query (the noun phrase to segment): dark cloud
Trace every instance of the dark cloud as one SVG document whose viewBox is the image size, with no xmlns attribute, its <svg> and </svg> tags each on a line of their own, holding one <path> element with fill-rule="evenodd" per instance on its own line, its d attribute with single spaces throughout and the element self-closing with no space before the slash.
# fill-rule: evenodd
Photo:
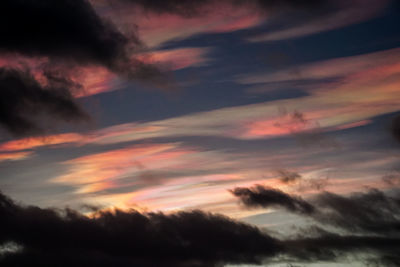
<svg viewBox="0 0 400 267">
<path fill-rule="evenodd" d="M 82 64 L 92 63 L 106 66 L 113 69 L 118 68 L 119 60 L 126 60 L 126 49 L 130 40 L 120 32 L 110 23 L 101 19 L 95 12 L 89 2 L 85 0 L 62 0 L 58 1 L 46 0 L 3 0 L 0 5 L 0 33 L 2 37 L 0 41 L 0 52 L 17 53 L 29 56 L 46 56 L 76 61 Z"/>
<path fill-rule="evenodd" d="M 78 106 L 70 92 L 71 82 L 63 78 L 57 78 L 57 76 L 48 74 L 48 85 L 44 86 L 37 81 L 28 70 L 23 70 L 0 68 L 0 125 L 12 134 L 18 136 L 43 133 L 46 128 L 46 124 L 53 124 L 59 121 L 68 122 L 72 122 L 85 121 L 89 119 L 88 115 Z M 43 124 L 44 120 L 47 123 Z"/>
<path fill-rule="evenodd" d="M 326 192 L 319 194 L 308 202 L 299 198 L 277 190 L 260 186 L 250 188 L 237 188 L 231 191 L 236 196 L 249 208 L 258 207 L 267 208 L 271 206 L 280 207 L 314 220 L 317 224 L 301 233 L 295 238 L 285 241 L 286 248 L 285 253 L 291 257 L 308 261 L 315 261 L 320 260 L 333 261 L 347 253 L 372 253 L 378 258 L 372 259 L 366 259 L 369 263 L 376 261 L 377 266 L 397 266 L 400 262 L 400 212 L 400 199 L 397 192 L 393 196 L 389 196 L 376 189 L 372 189 L 364 193 L 356 193 L 346 197 Z M 334 226 L 334 232 L 325 230 L 316 225 L 326 226 Z M 306 212 L 301 207 L 307 207 Z"/>
<path fill-rule="evenodd" d="M 248 207 L 260 207 L 264 208 L 275 207 L 283 207 L 289 211 L 299 213 L 310 214 L 314 212 L 314 207 L 307 202 L 298 197 L 291 196 L 277 189 L 266 187 L 259 185 L 257 185 L 251 188 L 238 187 L 230 191 L 234 196 L 238 197 L 243 204 Z"/>
<path fill-rule="evenodd" d="M 353 260 L 364 262 L 366 266 L 374 266 L 371 262 L 376 264 L 375 266 L 397 266 L 400 261 L 399 253 L 400 239 L 397 237 L 363 236 L 351 235 L 342 235 L 326 232 L 320 234 L 318 237 L 310 238 L 299 237 L 285 242 L 288 256 L 298 260 L 296 261 L 311 262 L 326 261 L 337 262 L 337 259 L 344 257 L 346 255 L 353 254 L 354 258 Z M 365 255 L 356 257 L 357 253 Z"/>
<path fill-rule="evenodd" d="M 31 71 L 40 74 L 46 78 L 49 86 L 45 88 L 35 81 L 27 71 L 22 72 L 2 70 L 1 87 L 2 102 L 0 123 L 10 132 L 16 135 L 23 135 L 40 133 L 46 127 L 37 125 L 32 118 L 34 113 L 46 113 L 53 121 L 60 120 L 64 122 L 79 120 L 87 117 L 72 99 L 70 92 L 82 86 L 71 80 L 70 75 L 71 70 L 88 65 L 96 65 L 103 66 L 127 79 L 149 82 L 154 85 L 166 86 L 170 80 L 164 73 L 154 66 L 145 63 L 134 57 L 135 53 L 143 47 L 135 32 L 123 33 L 114 25 L 97 14 L 88 0 L 5 0 L 0 2 L 0 56 L 4 56 L 5 66 L 14 66 L 16 62 L 23 62 L 27 60 L 33 62 L 41 62 L 33 67 L 29 64 L 25 64 L 24 68 L 32 67 Z"/>
<path fill-rule="evenodd" d="M 3 259 L 3 263 L 12 266 L 27 266 L 30 262 L 62 266 L 92 266 L 215 266 L 220 263 L 258 263 L 261 259 L 275 255 L 280 247 L 279 242 L 265 234 L 255 227 L 235 221 L 223 216 L 206 213 L 200 211 L 182 212 L 169 215 L 161 213 L 154 213 L 142 214 L 136 211 L 128 211 L 102 212 L 91 218 L 86 217 L 79 213 L 71 210 L 57 211 L 35 207 L 23 207 L 4 196 L 0 194 L 0 243 L 13 241 L 24 248 L 20 254 L 11 255 Z M 93 261 L 101 265 L 92 265 Z"/>
<path fill-rule="evenodd" d="M 396 197 L 386 195 L 382 192 L 376 189 L 372 189 L 365 193 L 357 193 L 350 196 L 346 197 L 331 193 L 326 192 L 317 196 L 313 203 L 321 210 L 315 214 L 315 219 L 324 224 L 330 224 L 340 228 L 345 229 L 351 232 L 362 232 L 388 235 L 395 234 L 400 234 L 400 199 Z"/>
<path fill-rule="evenodd" d="M 13 53 L 33 57 L 47 57 L 54 61 L 61 59 L 63 63 L 68 62 L 73 62 L 79 65 L 101 65 L 129 79 L 136 79 L 154 82 L 153 79 L 165 79 L 164 75 L 155 67 L 141 61 L 134 57 L 135 53 L 144 48 L 135 31 L 125 33 L 121 32 L 116 26 L 96 13 L 89 1 L 85 0 L 61 0 L 57 1 L 47 0 L 5 0 L 0 3 L 0 33 L 2 37 L 0 41 L 0 53 Z"/>
<path fill-rule="evenodd" d="M 317 236 L 308 237 L 301 235 L 288 240 L 280 240 L 272 237 L 253 226 L 230 219 L 225 216 L 198 211 L 180 212 L 168 214 L 160 213 L 140 213 L 134 210 L 126 211 L 97 211 L 91 218 L 69 209 L 63 210 L 44 209 L 37 207 L 20 205 L 0 193 L 0 244 L 13 244 L 21 249 L 0 255 L 0 266 L 11 266 L 131 266 L 202 267 L 223 266 L 227 264 L 260 264 L 278 260 L 283 263 L 296 261 L 301 262 L 336 261 L 347 253 L 370 252 L 380 263 L 384 262 L 388 266 L 399 258 L 400 239 L 396 237 L 341 235 L 319 231 Z"/>
<path fill-rule="evenodd" d="M 346 197 L 327 192 L 320 193 L 308 202 L 296 196 L 293 196 L 279 190 L 258 185 L 251 188 L 236 188 L 231 191 L 234 196 L 238 197 L 243 204 L 250 208 L 258 207 L 260 208 L 277 207 L 281 207 L 291 212 L 308 216 L 320 223 L 324 225 L 330 225 L 351 232 L 370 233 L 386 235 L 395 234 L 400 234 L 400 198 L 396 196 L 389 196 L 376 189 L 372 189 L 364 193 L 356 193 Z"/>
</svg>

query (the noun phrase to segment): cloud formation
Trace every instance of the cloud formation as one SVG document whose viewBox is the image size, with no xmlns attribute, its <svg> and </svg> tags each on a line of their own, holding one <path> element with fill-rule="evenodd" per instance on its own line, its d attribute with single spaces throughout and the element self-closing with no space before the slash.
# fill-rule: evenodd
<svg viewBox="0 0 400 267">
<path fill-rule="evenodd" d="M 205 17 L 216 10 L 226 9 L 228 7 L 235 9 L 245 9 L 250 10 L 253 14 L 268 18 L 266 31 L 250 38 L 251 41 L 272 41 L 300 37 L 334 29 L 362 21 L 377 15 L 387 6 L 390 1 L 383 1 L 369 0 L 366 2 L 352 1 L 312 0 L 299 1 L 293 0 L 229 0 L 217 1 L 213 0 L 191 1 L 180 1 L 176 0 L 160 1 L 156 0 L 152 1 L 138 0 L 120 0 L 121 3 L 130 4 L 137 8 L 141 9 L 148 14 L 154 13 L 158 15 L 176 15 L 187 19 L 197 17 Z"/>
<path fill-rule="evenodd" d="M 61 121 L 68 122 L 87 121 L 89 117 L 78 105 L 73 98 L 69 89 L 70 85 L 68 80 L 58 78 L 54 76 L 49 76 L 48 80 L 49 84 L 46 86 L 41 85 L 32 75 L 28 70 L 23 70 L 0 68 L 0 125 L 13 135 L 19 136 L 43 133 L 49 121 L 56 124 Z M 43 116 L 48 121 L 44 124 Z"/>
<path fill-rule="evenodd" d="M 13 244 L 20 249 L 3 254 L 0 258 L 1 266 L 30 266 L 34 265 L 81 266 L 127 266 L 131 265 L 148 266 L 180 266 L 184 267 L 215 266 L 223 266 L 227 264 L 261 264 L 269 261 L 288 262 L 303 262 L 336 261 L 346 254 L 371 252 L 385 266 L 389 266 L 400 259 L 397 256 L 400 239 L 396 237 L 341 235 L 320 231 L 318 236 L 302 236 L 284 240 L 274 238 L 255 227 L 217 214 L 206 213 L 199 210 L 167 214 L 161 213 L 143 213 L 133 210 L 98 211 L 89 217 L 71 209 L 61 210 L 44 209 L 32 206 L 24 206 L 17 203 L 0 193 L 0 244 Z"/>
<path fill-rule="evenodd" d="M 257 185 L 251 188 L 237 187 L 230 191 L 234 196 L 239 198 L 242 203 L 247 207 L 251 208 L 260 207 L 264 208 L 275 207 L 282 207 L 292 212 L 303 214 L 310 214 L 314 212 L 314 207 L 307 202 L 298 197 L 291 196 L 287 194 L 280 190 L 259 185 Z"/>
<path fill-rule="evenodd" d="M 48 85 L 21 72 L 17 74 L 13 71 L 14 79 L 20 79 L 24 90 L 15 83 L 9 83 L 2 78 L 2 87 L 7 87 L 1 94 L 9 94 L 1 98 L 11 97 L 10 92 L 15 91 L 14 99 L 9 100 L 2 113 L 2 124 L 11 134 L 20 135 L 36 134 L 44 130 L 44 125 L 39 125 L 27 117 L 32 109 L 37 109 L 53 120 L 72 121 L 85 114 L 72 99 L 71 93 L 77 86 L 82 87 L 72 77 L 73 70 L 84 67 L 101 66 L 130 80 L 148 81 L 154 84 L 161 84 L 169 79 L 157 68 L 138 59 L 134 55 L 143 47 L 135 32 L 124 33 L 109 21 L 101 17 L 87 0 L 66 0 L 56 1 L 46 0 L 42 1 L 32 0 L 25 1 L 19 0 L 5 0 L 0 3 L 0 55 L 3 68 L 11 68 L 15 67 L 16 62 L 32 72 L 35 78 L 43 76 L 46 82 L 51 84 L 45 90 L 37 89 Z M 2 69 L 2 76 L 9 76 L 10 71 Z M 34 88 L 28 90 L 28 79 Z M 59 88 L 62 84 L 63 93 Z"/>
<path fill-rule="evenodd" d="M 127 55 L 125 50 L 130 40 L 115 28 L 112 24 L 101 19 L 87 0 L 76 0 L 70 1 L 66 0 L 56 1 L 46 0 L 42 1 L 30 0 L 26 1 L 18 0 L 6 0 L 1 2 L 0 21 L 0 34 L 2 37 L 0 44 L 0 52 L 5 53 L 17 53 L 29 56 L 46 56 L 71 60 L 85 64 L 91 63 L 103 65 L 113 69 L 119 69 L 119 60 L 127 60 Z"/>
<path fill-rule="evenodd" d="M 400 234 L 400 199 L 397 191 L 391 197 L 376 189 L 372 189 L 364 193 L 355 193 L 349 196 L 343 196 L 327 192 L 319 194 L 308 201 L 281 191 L 258 185 L 251 188 L 236 188 L 231 191 L 233 195 L 239 198 L 241 202 L 249 208 L 259 207 L 260 208 L 279 207 L 314 220 L 317 224 L 305 232 L 309 234 L 316 234 L 317 238 L 306 237 L 291 241 L 289 244 L 305 250 L 292 252 L 299 258 L 305 257 L 309 259 L 314 253 L 325 259 L 337 256 L 335 249 L 345 250 L 347 249 L 359 251 L 385 247 L 384 251 L 380 256 L 380 263 L 384 266 L 395 266 L 400 262 L 398 244 L 398 238 Z M 334 230 L 328 231 L 318 227 L 332 226 Z"/>
<path fill-rule="evenodd" d="M 238 197 L 243 204 L 250 208 L 259 207 L 263 208 L 274 207 L 280 207 L 295 213 L 309 216 L 324 225 L 330 225 L 352 232 L 370 233 L 386 235 L 399 234 L 400 228 L 400 199 L 397 191 L 395 196 L 389 196 L 376 189 L 372 189 L 365 193 L 355 193 L 347 197 L 327 192 L 320 193 L 311 200 L 307 201 L 278 190 L 258 185 L 251 188 L 236 188 L 231 191 L 234 196 Z"/>
<path fill-rule="evenodd" d="M 0 259 L 2 266 L 25 266 L 33 264 L 56 264 L 60 266 L 80 266 L 98 264 L 102 266 L 125 266 L 129 265 L 152 266 L 161 264 L 165 266 L 218 266 L 223 263 L 258 263 L 261 258 L 275 255 L 280 246 L 276 240 L 264 234 L 255 227 L 234 221 L 224 216 L 210 214 L 199 211 L 181 212 L 169 215 L 158 213 L 141 214 L 135 211 L 129 211 L 101 212 L 89 218 L 72 210 L 63 210 L 64 215 L 60 215 L 57 211 L 35 207 L 26 207 L 18 205 L 4 195 L 0 195 L 0 214 L 3 219 L 0 223 L 0 242 L 8 242 L 12 241 L 24 247 L 22 252 L 10 255 Z"/>
</svg>

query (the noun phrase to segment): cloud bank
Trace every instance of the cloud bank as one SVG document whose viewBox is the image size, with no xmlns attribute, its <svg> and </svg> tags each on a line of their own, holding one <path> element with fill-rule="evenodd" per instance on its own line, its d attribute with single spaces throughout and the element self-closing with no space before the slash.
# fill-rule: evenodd
<svg viewBox="0 0 400 267">
<path fill-rule="evenodd" d="M 291 261 L 310 262 L 336 260 L 349 253 L 371 252 L 387 266 L 399 260 L 397 255 L 400 239 L 396 237 L 342 235 L 320 231 L 319 236 L 300 236 L 285 240 L 279 240 L 263 232 L 256 227 L 233 220 L 221 215 L 206 213 L 198 210 L 168 214 L 160 213 L 140 213 L 134 210 L 126 211 L 99 211 L 89 217 L 71 209 L 61 210 L 44 209 L 32 206 L 19 205 L 1 193 L 0 198 L 0 243 L 5 244 L 15 244 L 22 249 L 0 255 L 1 266 L 30 266 L 34 265 L 81 266 L 93 265 L 98 266 L 128 266 L 132 265 L 149 266 L 161 265 L 166 266 L 223 266 L 227 264 L 258 264 L 278 259 L 282 263 Z"/>
</svg>

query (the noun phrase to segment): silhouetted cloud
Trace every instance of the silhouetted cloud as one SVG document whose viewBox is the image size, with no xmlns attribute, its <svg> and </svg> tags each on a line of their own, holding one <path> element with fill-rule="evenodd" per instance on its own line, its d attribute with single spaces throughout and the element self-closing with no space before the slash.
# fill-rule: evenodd
<svg viewBox="0 0 400 267">
<path fill-rule="evenodd" d="M 358 257 L 358 261 L 364 262 L 366 266 L 375 266 L 388 266 L 392 267 L 397 266 L 400 262 L 399 251 L 400 239 L 396 236 L 383 237 L 370 235 L 371 236 L 347 235 L 343 235 L 321 231 L 319 236 L 310 238 L 304 237 L 300 237 L 295 239 L 289 240 L 285 242 L 289 258 L 296 259 L 301 262 L 309 262 L 328 261 L 335 262 L 346 255 L 357 255 L 357 253 L 364 254 L 364 257 Z"/>
<path fill-rule="evenodd" d="M 318 195 L 308 202 L 300 198 L 290 195 L 278 190 L 264 187 L 258 185 L 252 188 L 236 188 L 230 192 L 237 196 L 248 208 L 259 207 L 281 207 L 287 210 L 312 219 L 322 226 L 333 226 L 342 233 L 327 231 L 315 226 L 311 227 L 294 239 L 284 242 L 287 249 L 286 253 L 291 257 L 308 261 L 324 260 L 329 261 L 339 258 L 347 251 L 352 253 L 373 251 L 377 257 L 375 261 L 380 266 L 398 266 L 400 259 L 399 255 L 400 251 L 399 245 L 400 227 L 400 199 L 397 191 L 395 196 L 389 196 L 376 189 L 372 189 L 364 193 L 356 193 L 347 197 L 325 192 Z"/>
<path fill-rule="evenodd" d="M 127 55 L 125 50 L 130 40 L 120 32 L 110 23 L 101 19 L 96 13 L 88 1 L 84 0 L 62 0 L 58 1 L 44 0 L 39 1 L 35 0 L 6 0 L 1 2 L 0 7 L 0 36 L 1 34 L 0 49 L 1 52 L 18 53 L 30 56 L 47 56 L 76 61 L 84 64 L 91 63 L 100 64 L 112 68 L 117 68 L 119 59 L 126 60 Z"/>
<path fill-rule="evenodd" d="M 396 237 L 341 235 L 326 232 L 319 230 L 317 236 L 308 237 L 303 235 L 287 240 L 280 240 L 272 237 L 253 226 L 230 219 L 224 216 L 197 211 L 172 213 L 168 215 L 163 213 L 140 213 L 134 210 L 126 211 L 99 211 L 88 217 L 76 211 L 68 209 L 64 210 L 43 209 L 35 206 L 22 206 L 0 193 L 0 245 L 11 244 L 18 249 L 0 255 L 0 266 L 162 266 L 187 266 L 199 267 L 223 266 L 227 264 L 259 264 L 270 261 L 291 262 L 313 262 L 335 260 L 350 253 L 373 252 L 372 256 L 382 262 L 387 262 L 387 266 L 398 259 L 400 239 Z"/>
<path fill-rule="evenodd" d="M 33 134 L 38 134 L 44 131 L 46 126 L 40 118 L 44 116 L 47 125 L 49 122 L 56 123 L 57 121 L 70 122 L 85 121 L 89 119 L 88 115 L 78 106 L 71 94 L 70 89 L 72 85 L 70 81 L 60 78 L 49 76 L 48 85 L 44 86 L 37 81 L 28 70 L 23 70 L 0 68 L 0 125 L 12 134 L 19 136 Z"/>
<path fill-rule="evenodd" d="M 2 70 L 2 107 L 1 124 L 13 134 L 20 135 L 39 133 L 42 129 L 34 122 L 32 113 L 38 112 L 47 113 L 48 117 L 64 121 L 71 121 L 87 117 L 72 99 L 70 92 L 81 86 L 69 77 L 73 69 L 89 65 L 102 66 L 128 79 L 144 81 L 166 87 L 170 79 L 167 75 L 154 66 L 141 61 L 134 54 L 143 47 L 135 32 L 123 33 L 113 24 L 96 13 L 90 2 L 86 0 L 62 0 L 58 1 L 46 0 L 5 0 L 0 2 L 0 55 L 5 57 L 2 63 L 5 68 L 14 66 L 16 62 L 22 62 L 24 68 L 31 68 L 31 72 L 45 77 L 49 84 L 46 88 L 32 78 L 30 74 L 14 71 Z M 34 66 L 24 63 L 31 60 Z"/>
<path fill-rule="evenodd" d="M 234 196 L 238 197 L 243 204 L 248 207 L 261 207 L 265 208 L 274 207 L 283 207 L 289 211 L 299 213 L 310 214 L 314 212 L 314 207 L 307 202 L 298 197 L 291 196 L 277 189 L 266 187 L 259 185 L 257 185 L 251 188 L 237 187 L 230 191 Z"/>
<path fill-rule="evenodd" d="M 72 210 L 63 210 L 64 216 L 54 210 L 20 206 L 5 196 L 0 194 L 0 243 L 12 241 L 24 247 L 22 251 L 3 260 L 4 266 L 23 266 L 29 263 L 52 264 L 56 263 L 60 266 L 83 266 L 84 263 L 104 263 L 99 266 L 126 266 L 127 264 L 143 266 L 214 266 L 218 263 L 242 263 L 249 262 L 257 263 L 263 258 L 275 255 L 280 247 L 279 242 L 265 234 L 255 227 L 235 221 L 223 216 L 210 214 L 199 211 L 181 212 L 169 215 L 161 213 L 154 213 L 142 214 L 136 211 L 99 212 L 92 219 Z"/>
<path fill-rule="evenodd" d="M 367 192 L 353 194 L 347 197 L 327 192 L 318 195 L 314 201 L 316 207 L 319 207 L 319 212 L 315 214 L 314 218 L 324 224 L 329 224 L 353 232 L 360 232 L 391 235 L 389 234 L 400 234 L 400 198 L 396 196 L 389 196 L 376 189 L 372 189 Z"/>
<path fill-rule="evenodd" d="M 364 193 L 355 193 L 347 197 L 327 192 L 320 193 L 308 202 L 296 196 L 291 195 L 276 189 L 257 185 L 251 188 L 236 188 L 231 191 L 234 196 L 238 197 L 243 204 L 250 208 L 258 207 L 260 208 L 277 207 L 281 207 L 291 212 L 308 216 L 320 223 L 324 225 L 331 225 L 344 230 L 352 232 L 369 233 L 388 235 L 395 233 L 400 234 L 400 199 L 397 191 L 395 196 L 389 196 L 376 189 L 372 189 Z"/>
</svg>

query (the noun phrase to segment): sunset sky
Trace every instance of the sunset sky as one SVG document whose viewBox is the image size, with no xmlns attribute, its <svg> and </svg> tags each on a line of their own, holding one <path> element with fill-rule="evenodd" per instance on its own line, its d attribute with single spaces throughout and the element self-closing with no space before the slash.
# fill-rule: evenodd
<svg viewBox="0 0 400 267">
<path fill-rule="evenodd" d="M 249 225 L 279 240 L 285 240 L 288 251 L 246 257 L 177 259 L 164 265 L 137 259 L 109 266 L 228 266 L 366 266 L 374 260 L 381 266 L 398 266 L 400 211 L 400 147 L 399 139 L 400 88 L 400 4 L 394 0 L 338 0 L 282 1 L 244 0 L 202 1 L 78 0 L 7 0 L 0 4 L 0 91 L 0 192 L 20 205 L 37 206 L 42 212 L 68 208 L 92 218 L 93 213 L 118 209 L 129 214 L 134 210 L 151 219 L 155 211 L 169 219 L 183 211 L 193 215 L 194 210 L 223 216 L 233 223 Z M 361 226 L 358 237 L 386 238 L 389 231 L 394 245 L 387 250 L 361 242 L 352 255 L 329 257 L 306 257 L 294 249 L 302 250 L 293 236 L 304 235 L 303 241 L 325 233 L 303 230 L 316 224 L 347 238 L 349 233 L 355 233 L 363 214 L 353 218 L 352 229 L 340 223 L 331 226 L 327 214 L 315 214 L 319 206 L 339 212 L 344 206 L 328 204 L 328 197 L 357 201 L 375 193 L 394 201 L 385 214 L 397 228 L 390 233 L 388 224 L 382 224 L 383 231 Z M 44 251 L 21 237 L 16 238 L 0 232 L 0 262 L 4 258 L 7 266 L 34 266 L 1 255 L 26 255 L 19 251 Z M 276 196 L 263 200 L 256 195 L 266 195 L 268 190 Z M 371 225 L 379 225 L 372 220 L 381 215 L 370 213 Z M 329 245 L 329 249 L 342 252 L 343 247 Z M 376 201 L 367 206 L 379 209 Z M 283 203 L 276 199 L 285 196 Z M 70 266 L 81 266 L 71 261 Z"/>
</svg>

